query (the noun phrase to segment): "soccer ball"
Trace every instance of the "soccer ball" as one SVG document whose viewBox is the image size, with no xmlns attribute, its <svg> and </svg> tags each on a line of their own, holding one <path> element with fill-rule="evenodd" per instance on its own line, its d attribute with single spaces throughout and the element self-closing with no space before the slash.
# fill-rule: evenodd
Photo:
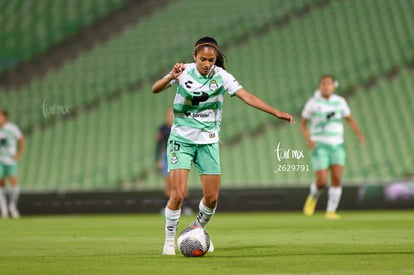
<svg viewBox="0 0 414 275">
<path fill-rule="evenodd" d="M 200 257 L 204 256 L 207 252 L 209 248 L 210 244 L 210 239 L 208 234 L 202 227 L 196 226 L 191 226 L 186 228 L 182 231 L 178 237 L 177 241 L 177 245 L 180 251 L 184 256 L 189 257 Z"/>
</svg>

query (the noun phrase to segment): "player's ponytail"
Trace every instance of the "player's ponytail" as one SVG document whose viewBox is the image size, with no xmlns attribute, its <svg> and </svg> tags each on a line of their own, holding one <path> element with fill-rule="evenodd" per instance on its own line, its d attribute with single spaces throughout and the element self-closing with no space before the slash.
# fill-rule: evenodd
<svg viewBox="0 0 414 275">
<path fill-rule="evenodd" d="M 217 42 L 214 38 L 206 36 L 201 38 L 195 43 L 194 50 L 194 55 L 197 55 L 198 51 L 203 47 L 210 47 L 214 49 L 216 51 L 217 55 L 215 65 L 221 67 L 225 69 L 226 57 L 220 50 Z"/>
</svg>

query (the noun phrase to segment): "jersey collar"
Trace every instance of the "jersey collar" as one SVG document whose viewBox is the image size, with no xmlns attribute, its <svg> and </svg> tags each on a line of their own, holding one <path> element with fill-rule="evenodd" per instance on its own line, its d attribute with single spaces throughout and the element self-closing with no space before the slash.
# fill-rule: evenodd
<svg viewBox="0 0 414 275">
<path fill-rule="evenodd" d="M 193 63 L 194 65 L 194 72 L 197 77 L 203 79 L 207 79 L 209 78 L 207 73 L 207 75 L 202 75 L 198 70 L 195 63 Z M 213 70 L 215 66 L 213 65 L 214 66 L 210 69 Z"/>
</svg>

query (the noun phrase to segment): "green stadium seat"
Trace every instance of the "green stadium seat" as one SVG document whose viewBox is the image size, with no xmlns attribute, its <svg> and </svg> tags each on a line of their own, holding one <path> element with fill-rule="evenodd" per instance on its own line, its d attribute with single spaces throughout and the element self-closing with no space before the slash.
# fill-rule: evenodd
<svg viewBox="0 0 414 275">
<path fill-rule="evenodd" d="M 202 4 L 189 0 L 172 3 L 74 60 L 66 63 L 61 69 L 49 73 L 45 78 L 33 81 L 28 87 L 7 92 L 5 103 L 16 116 L 16 122 L 23 127 L 41 124 L 45 119 L 41 114 L 40 104 L 44 98 L 51 104 L 62 104 L 73 110 L 80 108 L 81 112 L 74 119 L 62 120 L 43 131 L 37 130 L 29 137 L 28 156 L 22 162 L 22 177 L 23 186 L 28 191 L 114 189 L 128 187 L 139 189 L 162 189 L 162 179 L 154 171 L 154 139 L 157 128 L 163 121 L 165 109 L 171 105 L 174 94 L 172 89 L 161 95 L 150 94 L 150 87 L 154 77 L 167 73 L 172 64 L 178 60 L 190 62 L 193 42 L 201 35 L 212 34 L 222 44 L 230 45 L 226 50 L 229 60 L 228 68 L 246 88 L 280 109 L 299 114 L 307 99 L 313 94 L 317 79 L 321 74 L 329 72 L 337 76 L 340 82 L 339 94 L 352 84 L 365 82 L 374 75 L 381 75 L 395 65 L 405 64 L 407 58 L 412 58 L 414 38 L 407 28 L 414 20 L 407 9 L 413 11 L 413 4 L 400 2 L 391 7 L 387 0 L 378 0 L 374 7 L 358 0 L 334 1 L 320 9 L 314 8 L 304 17 L 293 16 L 289 23 L 280 28 L 272 28 L 261 35 L 256 35 L 257 30 L 288 13 L 295 13 L 311 1 L 283 1 L 261 0 L 253 5 L 247 0 L 240 0 L 236 8 L 231 0 L 210 0 L 208 9 L 215 12 L 209 24 L 190 24 L 180 19 L 185 15 L 196 20 L 198 15 L 189 13 Z M 345 175 L 347 182 L 376 178 L 399 177 L 409 170 L 413 160 L 403 148 L 413 148 L 412 139 L 401 140 L 412 133 L 412 127 L 394 127 L 390 133 L 379 131 L 399 120 L 410 123 L 408 102 L 413 102 L 413 95 L 408 94 L 413 83 L 409 72 L 403 72 L 394 79 L 382 82 L 368 91 L 360 87 L 357 93 L 349 99 L 353 113 L 367 136 L 367 145 L 360 148 L 352 133 L 347 129 L 348 166 Z M 313 177 L 313 171 L 301 173 L 273 173 L 277 163 L 273 151 L 279 141 L 292 148 L 299 148 L 306 151 L 306 159 L 294 161 L 288 164 L 310 164 L 310 159 L 298 126 L 267 126 L 263 133 L 256 135 L 250 134 L 261 125 L 271 125 L 274 119 L 244 105 L 239 99 L 226 97 L 223 115 L 222 141 L 223 187 L 241 187 L 309 184 Z M 97 108 L 88 110 L 84 107 L 100 98 L 104 98 L 119 89 L 125 89 L 138 82 L 146 84 L 113 100 L 104 100 Z M 378 121 L 384 108 L 388 110 L 398 104 L 398 112 L 387 120 Z M 93 10 L 87 0 L 75 9 L 101 14 L 102 10 Z M 189 187 L 199 187 L 198 174 L 191 172 Z M 397 91 L 410 100 L 391 99 L 390 90 Z M 393 163 L 398 160 L 392 155 L 394 151 L 405 164 L 394 168 Z M 243 137 L 240 143 L 229 146 L 227 142 L 239 136 Z M 177 22 L 175 33 L 167 30 L 170 22 Z M 142 174 L 149 176 L 138 182 L 133 181 Z M 247 33 L 252 39 L 240 41 Z M 377 35 L 376 29 L 384 30 L 382 36 Z M 227 16 L 230 7 L 237 11 Z M 61 9 L 54 4 L 54 8 L 58 14 Z M 73 20 L 69 18 L 58 18 L 64 21 Z"/>
<path fill-rule="evenodd" d="M 0 29 L 0 39 L 2 42 L 2 47 L 0 51 L 0 74 L 4 71 L 44 51 L 49 47 L 59 42 L 65 37 L 75 32 L 91 23 L 95 20 L 105 15 L 112 10 L 120 7 L 126 2 L 123 0 L 108 0 L 86 1 L 79 0 L 65 1 L 40 0 L 35 2 L 31 1 L 16 0 L 14 1 L 1 1 L 0 8 L 2 12 L 2 26 Z"/>
</svg>

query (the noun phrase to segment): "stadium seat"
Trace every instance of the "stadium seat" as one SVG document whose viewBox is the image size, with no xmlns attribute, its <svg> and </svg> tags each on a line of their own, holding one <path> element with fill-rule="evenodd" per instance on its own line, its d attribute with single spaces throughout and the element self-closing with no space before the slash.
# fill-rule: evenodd
<svg viewBox="0 0 414 275">
<path fill-rule="evenodd" d="M 408 1 L 391 4 L 386 0 L 378 0 L 373 6 L 357 0 L 333 1 L 322 8 L 313 7 L 305 16 L 299 16 L 297 11 L 313 1 L 281 1 L 261 0 L 253 5 L 247 0 L 241 0 L 236 8 L 233 1 L 210 0 L 208 9 L 215 15 L 208 24 L 191 24 L 179 19 L 184 16 L 196 21 L 198 14 L 189 12 L 201 5 L 189 0 L 172 3 L 84 54 L 68 62 L 61 68 L 21 89 L 4 91 L 8 96 L 1 102 L 10 109 L 14 120 L 23 128 L 34 126 L 36 130 L 28 138 L 27 156 L 22 162 L 22 184 L 27 191 L 64 190 L 89 190 L 129 188 L 144 189 L 162 189 L 162 179 L 154 171 L 154 142 L 157 128 L 163 121 L 166 108 L 171 106 L 174 94 L 172 88 L 159 96 L 149 93 L 152 81 L 166 73 L 177 60 L 191 62 L 192 44 L 200 35 L 209 34 L 216 37 L 221 45 L 227 45 L 228 68 L 244 87 L 278 108 L 296 114 L 300 113 L 306 101 L 314 92 L 318 77 L 325 72 L 336 75 L 340 83 L 338 93 L 343 94 L 350 85 L 358 85 L 358 92 L 348 99 L 353 113 L 367 137 L 367 146 L 360 147 L 347 127 L 348 166 L 344 177 L 349 183 L 373 178 L 402 177 L 414 162 L 405 148 L 414 148 L 411 139 L 402 140 L 413 131 L 410 127 L 391 127 L 392 131 L 384 133 L 380 130 L 401 120 L 409 124 L 409 102 L 414 101 L 409 89 L 412 85 L 412 72 L 404 71 L 394 78 L 386 81 L 382 80 L 371 90 L 362 85 L 373 76 L 382 75 L 393 66 L 403 66 L 413 55 L 414 38 L 407 28 L 414 23 L 412 18 L 413 4 Z M 282 125 L 274 127 L 274 118 L 248 107 L 238 99 L 226 96 L 225 100 L 221 135 L 222 139 L 223 186 L 240 187 L 308 184 L 313 178 L 312 171 L 297 173 L 274 173 L 277 163 L 274 152 L 278 142 L 291 149 L 302 149 L 306 154 L 305 160 L 293 160 L 287 164 L 310 164 L 309 153 L 298 128 L 299 116 L 295 126 Z M 41 104 L 45 98 L 49 104 L 63 105 L 71 110 L 81 110 L 76 117 L 69 119 L 42 115 Z M 375 119 L 397 104 L 397 113 L 381 121 Z M 38 128 L 47 119 L 57 119 L 57 123 L 44 130 Z M 290 15 L 290 22 L 277 28 L 275 22 L 285 15 Z M 190 176 L 190 187 L 199 186 L 199 179 L 193 171 Z M 392 166 L 398 155 L 406 164 L 396 167 Z M 175 32 L 168 31 L 169 23 L 176 22 Z M 231 7 L 238 10 L 229 17 L 226 11 Z M 99 99 L 100 104 L 93 108 L 85 108 Z M 115 91 L 126 91 L 113 98 Z M 88 10 L 89 4 L 83 4 L 82 9 Z M 391 98 L 400 92 L 400 99 Z M 254 135 L 264 125 L 264 130 Z M 266 30 L 262 26 L 274 26 Z M 241 137 L 241 141 L 229 142 Z M 385 30 L 379 35 L 377 29 Z"/>
</svg>

